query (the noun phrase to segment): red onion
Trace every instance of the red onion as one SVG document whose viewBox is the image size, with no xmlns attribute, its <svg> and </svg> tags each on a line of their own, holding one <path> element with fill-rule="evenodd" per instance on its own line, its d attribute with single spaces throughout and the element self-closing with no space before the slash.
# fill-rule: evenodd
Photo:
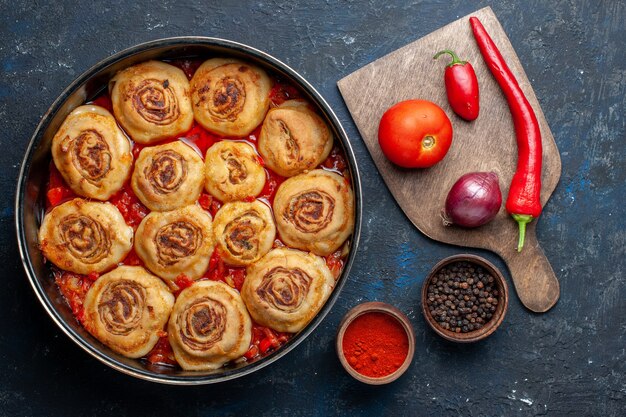
<svg viewBox="0 0 626 417">
<path fill-rule="evenodd" d="M 502 197 L 499 185 L 497 173 L 491 172 L 472 172 L 464 175 L 458 179 L 449 192 L 445 204 L 445 208 L 442 212 L 443 221 L 445 226 L 453 224 L 463 227 L 471 228 L 480 226 L 485 224 L 492 220 L 497 214 L 500 208 L 502 201 Z"/>
</svg>

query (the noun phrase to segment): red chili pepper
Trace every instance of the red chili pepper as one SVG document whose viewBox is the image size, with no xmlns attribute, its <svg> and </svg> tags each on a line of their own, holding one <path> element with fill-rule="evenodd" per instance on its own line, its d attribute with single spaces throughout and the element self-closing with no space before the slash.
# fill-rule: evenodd
<svg viewBox="0 0 626 417">
<path fill-rule="evenodd" d="M 472 66 L 469 62 L 460 60 L 454 52 L 450 50 L 442 50 L 435 55 L 434 60 L 443 54 L 448 54 L 452 56 L 452 61 L 446 68 L 444 77 L 448 101 L 455 113 L 462 118 L 468 121 L 474 120 L 478 117 L 479 111 L 479 90 L 478 81 L 474 70 Z"/>
<path fill-rule="evenodd" d="M 506 205 L 507 210 L 519 226 L 518 252 L 522 250 L 525 236 L 526 224 L 539 216 L 542 209 L 540 198 L 541 183 L 542 150 L 541 133 L 535 113 L 497 47 L 477 17 L 471 17 L 470 22 L 475 38 L 485 61 L 490 70 L 500 86 L 507 100 L 512 115 L 515 128 L 518 150 L 518 156 L 517 169 L 512 179 Z"/>
</svg>

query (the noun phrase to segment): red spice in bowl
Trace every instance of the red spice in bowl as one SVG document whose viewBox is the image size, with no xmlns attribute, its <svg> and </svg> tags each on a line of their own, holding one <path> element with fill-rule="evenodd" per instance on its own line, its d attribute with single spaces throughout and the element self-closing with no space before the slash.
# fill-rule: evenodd
<svg viewBox="0 0 626 417">
<path fill-rule="evenodd" d="M 395 308 L 387 304 L 376 302 L 362 304 L 351 310 L 346 316 L 340 326 L 337 339 L 337 352 L 344 368 L 356 379 L 363 382 L 376 385 L 388 383 L 396 379 L 408 368 L 414 353 L 414 337 L 412 328 L 408 319 L 405 315 Z"/>
</svg>

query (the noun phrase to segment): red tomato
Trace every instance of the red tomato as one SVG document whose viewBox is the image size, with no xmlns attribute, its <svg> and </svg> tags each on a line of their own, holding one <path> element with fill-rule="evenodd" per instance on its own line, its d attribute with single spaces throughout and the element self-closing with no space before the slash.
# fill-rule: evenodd
<svg viewBox="0 0 626 417">
<path fill-rule="evenodd" d="M 402 167 L 409 168 L 426 168 L 432 166 L 444 158 L 450 147 L 452 139 L 452 126 L 450 120 L 444 111 L 434 103 L 424 100 L 408 100 L 395 104 L 386 111 L 380 121 L 378 136 L 380 147 L 387 158 L 392 162 Z"/>
</svg>

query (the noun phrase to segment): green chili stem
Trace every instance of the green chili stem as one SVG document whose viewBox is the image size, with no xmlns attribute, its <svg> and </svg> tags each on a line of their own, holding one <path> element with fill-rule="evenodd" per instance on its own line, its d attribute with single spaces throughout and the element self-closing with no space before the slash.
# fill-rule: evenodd
<svg viewBox="0 0 626 417">
<path fill-rule="evenodd" d="M 517 251 L 521 252 L 524 244 L 526 228 L 526 224 L 530 223 L 533 219 L 533 216 L 529 215 L 519 214 L 512 214 L 513 219 L 518 223 L 519 227 L 519 237 Z"/>
<path fill-rule="evenodd" d="M 452 57 L 452 61 L 448 66 L 458 65 L 462 65 L 466 64 L 466 61 L 461 61 L 458 57 L 453 51 L 449 50 L 443 50 L 439 52 L 432 59 L 436 59 L 443 54 L 448 54 Z"/>
</svg>

